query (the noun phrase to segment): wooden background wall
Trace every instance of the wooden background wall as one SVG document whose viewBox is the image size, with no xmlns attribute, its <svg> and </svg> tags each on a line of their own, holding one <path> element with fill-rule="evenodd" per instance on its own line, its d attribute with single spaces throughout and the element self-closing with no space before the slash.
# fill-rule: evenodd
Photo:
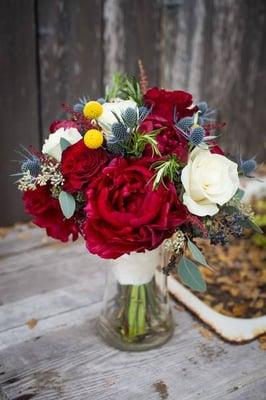
<svg viewBox="0 0 266 400">
<path fill-rule="evenodd" d="M 0 65 L 1 89 L 0 103 L 1 143 L 1 166 L 0 187 L 1 192 L 0 225 L 7 225 L 25 219 L 19 194 L 9 175 L 16 170 L 16 165 L 9 160 L 16 158 L 14 151 L 20 144 L 32 144 L 39 146 L 48 133 L 48 127 L 51 121 L 63 116 L 59 105 L 64 101 L 72 103 L 82 94 L 88 94 L 92 97 L 100 96 L 114 71 L 137 72 L 137 59 L 142 59 L 149 76 L 151 85 L 161 85 L 166 88 L 178 88 L 192 92 L 196 100 L 206 99 L 211 106 L 219 109 L 219 117 L 228 123 L 222 139 L 228 151 L 248 157 L 257 154 L 259 160 L 263 161 L 265 154 L 266 106 L 265 102 L 266 84 L 266 0 L 0 0 Z"/>
</svg>

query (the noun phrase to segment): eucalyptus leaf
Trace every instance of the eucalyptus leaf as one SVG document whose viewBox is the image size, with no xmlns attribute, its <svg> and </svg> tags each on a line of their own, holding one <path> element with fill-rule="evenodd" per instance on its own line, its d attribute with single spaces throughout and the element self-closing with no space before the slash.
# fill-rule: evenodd
<svg viewBox="0 0 266 400">
<path fill-rule="evenodd" d="M 188 240 L 188 247 L 192 255 L 195 260 L 196 261 L 203 265 L 207 267 L 209 267 L 205 258 L 202 253 L 196 245 L 189 239 Z"/>
<path fill-rule="evenodd" d="M 61 138 L 60 140 L 60 144 L 61 150 L 62 152 L 72 144 L 64 138 Z"/>
<path fill-rule="evenodd" d="M 59 201 L 61 209 L 65 217 L 65 218 L 70 219 L 73 215 L 75 211 L 76 207 L 76 205 L 74 197 L 70 194 L 64 191 L 61 191 L 60 195 L 59 193 Z"/>
<path fill-rule="evenodd" d="M 252 229 L 257 232 L 263 234 L 263 232 L 261 228 L 253 221 L 247 218 L 239 222 L 240 225 L 245 228 Z"/>
<path fill-rule="evenodd" d="M 178 264 L 178 274 L 183 284 L 187 285 L 188 286 L 192 289 L 200 292 L 204 292 L 206 289 L 206 284 L 196 264 L 192 261 L 184 256 L 182 256 Z"/>
<path fill-rule="evenodd" d="M 237 207 L 230 205 L 226 205 L 222 207 L 222 210 L 226 212 L 227 214 L 232 215 L 232 214 L 239 213 L 239 209 Z"/>
<path fill-rule="evenodd" d="M 239 188 L 236 193 L 234 197 L 238 199 L 238 200 L 242 200 L 244 196 L 245 192 L 245 191 Z"/>
</svg>

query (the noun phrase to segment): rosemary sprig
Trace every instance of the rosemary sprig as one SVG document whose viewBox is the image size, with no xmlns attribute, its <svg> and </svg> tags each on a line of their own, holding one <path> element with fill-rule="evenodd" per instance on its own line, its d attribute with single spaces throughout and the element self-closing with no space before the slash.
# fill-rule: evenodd
<svg viewBox="0 0 266 400">
<path fill-rule="evenodd" d="M 162 182 L 165 187 L 164 178 L 168 177 L 170 181 L 175 182 L 177 179 L 180 173 L 180 164 L 179 164 L 175 155 L 173 155 L 167 160 L 160 160 L 156 162 L 152 165 L 152 168 L 154 168 L 156 172 L 154 176 L 153 189 L 157 189 L 160 183 Z"/>
<path fill-rule="evenodd" d="M 142 95 L 139 82 L 135 77 L 131 77 L 124 74 L 116 73 L 113 78 L 112 84 L 106 87 L 105 97 L 106 101 L 110 101 L 115 98 L 120 98 L 126 100 L 132 100 L 136 102 L 140 106 L 143 104 Z"/>
<path fill-rule="evenodd" d="M 156 139 L 156 137 L 161 130 L 162 129 L 158 129 L 145 134 L 139 132 L 137 129 L 134 133 L 133 131 L 130 142 L 127 146 L 126 150 L 128 155 L 132 155 L 137 157 L 141 156 L 147 144 L 151 146 L 153 157 L 156 153 L 156 155 L 161 156 L 161 154 L 158 148 L 158 143 Z"/>
</svg>

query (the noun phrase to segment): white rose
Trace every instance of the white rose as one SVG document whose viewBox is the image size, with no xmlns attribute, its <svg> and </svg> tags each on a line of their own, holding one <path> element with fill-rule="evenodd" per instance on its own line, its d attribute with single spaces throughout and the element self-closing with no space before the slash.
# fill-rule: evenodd
<svg viewBox="0 0 266 400">
<path fill-rule="evenodd" d="M 111 132 L 111 127 L 113 123 L 119 122 L 116 117 L 116 115 L 121 119 L 122 114 L 124 113 L 127 108 L 131 108 L 135 109 L 138 114 L 138 108 L 136 102 L 135 102 L 131 100 L 123 100 L 117 99 L 116 101 L 108 103 L 109 102 L 107 102 L 102 105 L 103 107 L 103 111 L 99 118 L 97 118 L 97 121 L 103 130 L 106 135 L 109 135 Z"/>
<path fill-rule="evenodd" d="M 47 154 L 52 157 L 56 159 L 59 163 L 61 160 L 62 152 L 60 144 L 61 137 L 67 140 L 70 144 L 74 144 L 79 141 L 82 137 L 78 130 L 75 128 L 67 128 L 65 129 L 62 127 L 49 135 L 48 139 L 46 139 L 42 149 L 42 153 Z"/>
<path fill-rule="evenodd" d="M 239 187 L 238 167 L 237 164 L 231 161 L 224 156 L 217 154 L 213 154 L 207 149 L 202 149 L 197 147 L 191 152 L 187 166 L 182 171 L 181 180 L 185 190 L 183 197 L 183 202 L 191 213 L 199 216 L 214 215 L 219 211 L 218 205 L 222 205 L 228 202 L 235 194 Z"/>
</svg>

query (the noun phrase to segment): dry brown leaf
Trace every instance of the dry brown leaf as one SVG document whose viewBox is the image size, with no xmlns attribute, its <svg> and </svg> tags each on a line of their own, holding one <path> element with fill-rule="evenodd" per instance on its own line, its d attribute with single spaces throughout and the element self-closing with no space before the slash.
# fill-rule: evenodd
<svg viewBox="0 0 266 400">
<path fill-rule="evenodd" d="M 33 319 L 28 320 L 26 323 L 29 329 L 34 329 L 38 323 L 38 320 L 33 318 Z"/>
<path fill-rule="evenodd" d="M 202 326 L 198 326 L 197 328 L 200 334 L 204 337 L 209 340 L 212 340 L 213 338 L 213 332 L 206 328 L 207 327 Z"/>
<path fill-rule="evenodd" d="M 195 293 L 202 301 L 217 311 L 225 315 L 234 317 L 249 318 L 266 315 L 266 270 L 265 266 L 266 254 L 266 250 L 255 245 L 251 237 L 241 240 L 236 240 L 230 243 L 230 247 L 216 246 L 211 246 L 207 240 L 201 239 L 197 240 L 197 244 L 202 250 L 209 264 L 213 265 L 216 269 L 213 273 L 205 268 L 200 268 L 207 282 L 207 289 L 206 293 Z"/>
<path fill-rule="evenodd" d="M 260 339 L 258 339 L 260 344 L 259 345 L 260 349 L 262 350 L 266 350 L 266 335 L 263 335 L 258 338 Z"/>
<path fill-rule="evenodd" d="M 9 227 L 0 227 L 0 239 L 2 239 L 6 237 L 8 233 L 13 229 Z"/>
<path fill-rule="evenodd" d="M 28 231 L 21 231 L 23 232 L 19 232 L 17 235 L 18 240 L 19 239 L 26 240 L 31 238 L 32 237 L 32 233 Z"/>
</svg>

